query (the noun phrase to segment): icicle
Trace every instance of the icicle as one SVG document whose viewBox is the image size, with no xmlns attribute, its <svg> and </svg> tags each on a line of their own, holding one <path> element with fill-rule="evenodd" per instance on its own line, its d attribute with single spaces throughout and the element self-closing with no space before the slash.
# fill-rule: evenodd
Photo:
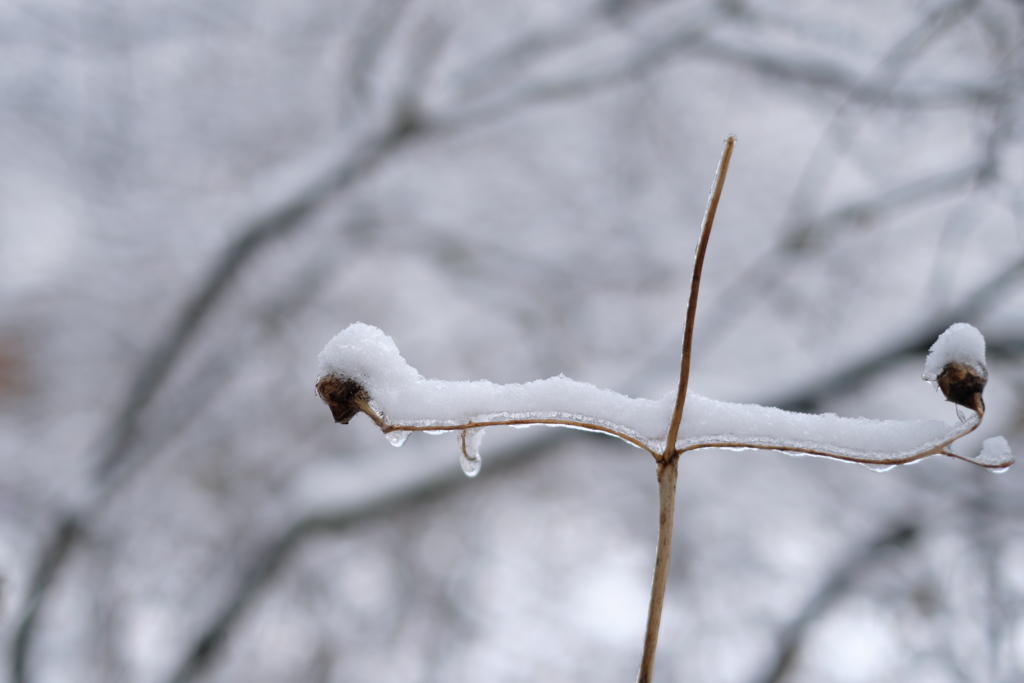
<svg viewBox="0 0 1024 683">
<path fill-rule="evenodd" d="M 461 432 L 460 439 L 461 450 L 460 459 L 461 466 L 465 474 L 469 477 L 474 477 L 479 473 L 481 466 L 481 459 L 479 451 L 483 433 L 482 427 L 477 429 L 465 430 Z"/>
<path fill-rule="evenodd" d="M 396 447 L 400 447 L 405 443 L 410 433 L 406 431 L 397 430 L 388 432 L 385 435 L 389 442 Z"/>
</svg>

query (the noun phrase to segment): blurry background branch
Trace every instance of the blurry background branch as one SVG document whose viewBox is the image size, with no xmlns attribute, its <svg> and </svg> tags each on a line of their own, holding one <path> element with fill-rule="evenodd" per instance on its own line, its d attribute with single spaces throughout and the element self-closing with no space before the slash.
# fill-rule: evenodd
<svg viewBox="0 0 1024 683">
<path fill-rule="evenodd" d="M 538 675 L 613 682 L 632 678 L 648 580 L 650 497 L 647 463 L 593 438 L 498 434 L 494 451 L 521 452 L 522 467 L 488 467 L 475 483 L 461 482 L 452 444 L 414 443 L 382 453 L 374 429 L 331 430 L 312 391 L 315 352 L 342 326 L 360 319 L 392 332 L 413 364 L 434 377 L 522 381 L 560 373 L 654 397 L 671 388 L 680 329 L 664 329 L 664 310 L 677 307 L 719 140 L 735 132 L 742 143 L 730 183 L 742 199 L 719 216 L 721 245 L 708 264 L 693 381 L 697 392 L 849 414 L 950 417 L 918 375 L 924 350 L 947 323 L 967 319 L 987 334 L 992 367 L 987 428 L 1017 436 L 1023 394 L 1020 241 L 1024 202 L 1020 132 L 1022 10 L 1009 0 L 816 6 L 805 3 L 632 1 L 462 5 L 441 0 L 235 5 L 200 3 L 65 5 L 12 0 L 0 7 L 0 397 L 1 571 L 8 614 L 6 665 L 14 680 L 289 680 L 520 680 Z M 755 680 L 778 642 L 777 624 L 801 624 L 787 676 L 818 681 L 958 679 L 1015 679 L 1024 665 L 1012 636 L 1021 625 L 1019 474 L 976 481 L 950 462 L 884 475 L 819 463 L 721 453 L 697 455 L 682 464 L 676 588 L 669 591 L 659 679 Z M 944 519 L 899 554 L 931 583 L 898 576 L 808 618 L 807 586 L 861 585 L 858 540 L 891 530 L 891 519 Z M 378 487 L 401 469 L 405 487 Z M 974 486 L 994 507 L 981 515 Z"/>
</svg>

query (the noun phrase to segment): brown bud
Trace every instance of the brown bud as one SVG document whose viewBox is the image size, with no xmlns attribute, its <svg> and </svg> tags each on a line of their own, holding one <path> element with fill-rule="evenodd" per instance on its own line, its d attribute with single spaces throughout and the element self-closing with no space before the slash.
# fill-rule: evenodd
<svg viewBox="0 0 1024 683">
<path fill-rule="evenodd" d="M 971 409 L 980 415 L 984 413 L 984 403 L 982 397 L 982 393 L 987 381 L 987 374 L 980 372 L 973 366 L 956 361 L 952 361 L 946 365 L 936 379 L 940 389 L 948 401 Z"/>
<path fill-rule="evenodd" d="M 362 411 L 367 399 L 367 395 L 363 387 L 355 380 L 333 376 L 321 377 L 316 386 L 317 392 L 330 409 L 336 423 L 346 424 L 358 413 Z"/>
</svg>

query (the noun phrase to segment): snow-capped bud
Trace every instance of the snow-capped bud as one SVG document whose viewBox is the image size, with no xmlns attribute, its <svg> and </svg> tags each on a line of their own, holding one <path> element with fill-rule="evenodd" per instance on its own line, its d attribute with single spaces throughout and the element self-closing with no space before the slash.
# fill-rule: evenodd
<svg viewBox="0 0 1024 683">
<path fill-rule="evenodd" d="M 984 412 L 982 393 L 987 382 L 988 374 L 985 359 L 985 340 L 977 329 L 967 323 L 956 323 L 943 332 L 929 350 L 925 365 L 924 379 L 937 384 L 948 401 L 971 409 L 980 414 Z"/>
<path fill-rule="evenodd" d="M 367 398 L 366 393 L 362 386 L 355 380 L 328 375 L 319 379 L 316 386 L 317 393 L 329 408 L 336 423 L 346 424 L 358 413 L 362 411 Z"/>
</svg>

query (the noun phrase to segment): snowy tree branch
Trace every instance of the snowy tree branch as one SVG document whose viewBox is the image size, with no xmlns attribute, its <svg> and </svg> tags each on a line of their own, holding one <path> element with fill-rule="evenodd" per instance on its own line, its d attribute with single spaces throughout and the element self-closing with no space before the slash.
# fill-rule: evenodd
<svg viewBox="0 0 1024 683">
<path fill-rule="evenodd" d="M 991 469 L 1005 469 L 1014 462 L 1008 444 L 1002 437 L 987 439 L 979 456 L 971 457 L 950 450 L 951 443 L 978 428 L 985 410 L 982 394 L 988 378 L 983 337 L 973 326 L 958 322 L 942 333 L 932 346 L 925 363 L 924 379 L 938 384 L 947 400 L 972 410 L 972 416 L 951 426 L 937 421 L 884 421 L 791 413 L 775 408 L 716 401 L 688 392 L 693 330 L 703 261 L 735 140 L 728 138 L 705 215 L 692 274 L 677 391 L 657 401 L 632 398 L 560 376 L 519 385 L 499 385 L 487 381 L 455 382 L 425 379 L 402 358 L 393 340 L 375 327 L 354 323 L 334 337 L 320 354 L 317 390 L 338 423 L 346 424 L 359 412 L 366 414 L 397 447 L 413 432 L 459 432 L 463 470 L 472 477 L 479 471 L 481 429 L 492 426 L 564 426 L 613 435 L 650 453 L 656 459 L 659 488 L 659 537 L 651 599 L 638 682 L 649 683 L 652 677 L 671 548 L 679 454 L 700 448 L 769 449 L 800 455 L 813 455 L 864 464 L 879 470 L 938 454 L 959 458 Z"/>
</svg>

